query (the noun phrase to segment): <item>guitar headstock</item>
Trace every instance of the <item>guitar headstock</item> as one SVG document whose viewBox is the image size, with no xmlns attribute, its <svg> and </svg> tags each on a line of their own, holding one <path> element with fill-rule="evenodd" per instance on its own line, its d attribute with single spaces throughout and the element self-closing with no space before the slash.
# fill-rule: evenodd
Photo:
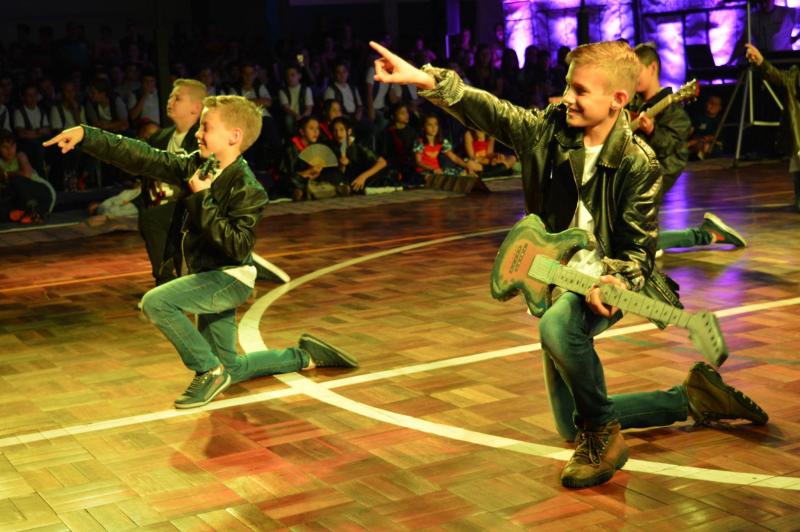
<svg viewBox="0 0 800 532">
<path fill-rule="evenodd" d="M 690 338 L 695 346 L 712 366 L 719 367 L 724 363 L 728 356 L 728 350 L 716 316 L 711 311 L 700 311 L 695 313 L 687 325 L 690 333 Z"/>
<path fill-rule="evenodd" d="M 673 102 L 683 102 L 692 100 L 699 96 L 699 86 L 696 79 L 692 79 L 680 87 L 672 96 Z"/>
</svg>

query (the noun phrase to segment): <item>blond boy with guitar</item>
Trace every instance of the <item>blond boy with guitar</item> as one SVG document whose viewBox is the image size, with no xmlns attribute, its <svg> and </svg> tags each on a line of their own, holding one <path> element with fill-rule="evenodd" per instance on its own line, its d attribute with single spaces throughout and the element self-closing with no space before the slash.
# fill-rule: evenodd
<svg viewBox="0 0 800 532">
<path fill-rule="evenodd" d="M 614 41 L 579 46 L 568 55 L 567 87 L 560 103 L 539 111 L 521 108 L 481 90 L 467 86 L 455 72 L 426 65 L 420 70 L 377 43 L 370 44 L 381 56 L 375 63 L 376 82 L 416 85 L 423 96 L 471 128 L 482 130 L 514 149 L 522 166 L 522 180 L 526 211 L 551 233 L 577 227 L 594 236 L 598 246 L 575 254 L 569 264 L 596 275 L 599 283 L 640 292 L 652 279 L 657 229 L 657 198 L 661 189 L 661 170 L 649 146 L 631 134 L 623 109 L 635 91 L 641 65 L 628 44 Z M 740 392 L 724 384 L 712 367 L 702 363 L 693 367 L 686 384 L 670 390 L 608 396 L 601 360 L 594 348 L 593 338 L 622 317 L 615 307 L 604 304 L 597 285 L 584 296 L 568 290 L 542 313 L 539 323 L 545 378 L 557 429 L 564 438 L 576 441 L 577 450 L 561 472 L 561 484 L 576 489 L 606 483 L 627 460 L 628 450 L 621 433 L 622 428 L 667 425 L 692 415 L 700 423 L 722 418 L 744 418 L 765 424 L 768 415 Z M 663 292 L 662 299 L 677 304 L 676 294 Z"/>
</svg>

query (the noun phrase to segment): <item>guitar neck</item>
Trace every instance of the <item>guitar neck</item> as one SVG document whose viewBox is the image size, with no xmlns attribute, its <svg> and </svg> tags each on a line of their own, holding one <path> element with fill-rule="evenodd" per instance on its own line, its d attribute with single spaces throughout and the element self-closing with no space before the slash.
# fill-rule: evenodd
<svg viewBox="0 0 800 532">
<path fill-rule="evenodd" d="M 659 101 L 651 107 L 641 113 L 640 116 L 645 115 L 652 118 L 662 112 L 673 100 L 672 95 L 668 95 Z M 641 119 L 638 117 L 635 119 L 630 121 L 630 127 L 633 132 L 638 128 Z"/>
<path fill-rule="evenodd" d="M 541 256 L 536 256 L 528 274 L 539 280 L 585 296 L 595 284 L 600 286 L 601 301 L 606 304 L 619 308 L 624 312 L 628 312 L 661 322 L 686 328 L 693 315 L 680 309 L 632 291 L 620 288 L 610 284 L 601 284 L 598 279 L 563 265 L 552 259 Z"/>
</svg>

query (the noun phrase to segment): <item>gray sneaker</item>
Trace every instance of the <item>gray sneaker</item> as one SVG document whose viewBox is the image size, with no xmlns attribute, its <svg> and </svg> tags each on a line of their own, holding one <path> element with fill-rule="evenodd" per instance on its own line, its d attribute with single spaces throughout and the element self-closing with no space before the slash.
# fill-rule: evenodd
<svg viewBox="0 0 800 532">
<path fill-rule="evenodd" d="M 358 361 L 353 357 L 347 353 L 309 334 L 303 333 L 298 342 L 298 347 L 306 352 L 317 367 L 348 367 L 355 368 L 359 366 Z"/>
<path fill-rule="evenodd" d="M 257 275 L 257 279 L 261 280 L 265 280 L 281 284 L 288 283 L 291 279 L 289 275 L 280 268 L 254 252 L 252 256 L 254 264 L 256 268 Z"/>
<path fill-rule="evenodd" d="M 211 401 L 219 394 L 229 387 L 231 383 L 231 377 L 227 370 L 223 369 L 221 373 L 216 375 L 211 371 L 196 375 L 186 390 L 174 403 L 175 408 L 182 409 L 194 408 L 203 406 L 207 404 Z"/>
</svg>

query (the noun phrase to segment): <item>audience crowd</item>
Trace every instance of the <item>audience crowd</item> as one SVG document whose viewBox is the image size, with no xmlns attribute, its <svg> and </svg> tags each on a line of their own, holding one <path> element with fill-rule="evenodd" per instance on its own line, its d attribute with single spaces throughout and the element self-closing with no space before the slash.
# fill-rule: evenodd
<svg viewBox="0 0 800 532">
<path fill-rule="evenodd" d="M 366 193 L 425 186 L 437 174 L 501 175 L 514 172 L 514 158 L 479 132 L 468 132 L 449 117 L 437 115 L 416 93 L 414 87 L 382 84 L 374 81 L 373 54 L 366 41 L 358 39 L 347 24 L 335 35 L 323 35 L 315 42 L 281 42 L 274 46 L 205 31 L 195 36 L 176 34 L 169 45 L 169 77 L 166 87 L 179 78 L 193 78 L 205 84 L 209 95 L 234 94 L 245 96 L 264 107 L 261 137 L 244 155 L 273 199 L 301 200 L 353 193 Z M 162 113 L 162 102 L 168 95 L 159 94 L 154 43 L 137 24 L 127 24 L 124 35 L 114 35 L 110 27 L 101 27 L 95 39 L 89 39 L 81 23 L 68 22 L 63 36 L 47 25 L 34 30 L 20 23 L 14 41 L 0 48 L 0 127 L 26 160 L 27 172 L 59 193 L 125 184 L 131 178 L 76 152 L 65 158 L 42 148 L 41 142 L 59 131 L 82 123 L 140 139 L 171 123 Z M 491 43 L 473 43 L 471 32 L 465 28 L 451 46 L 449 59 L 440 49 L 431 49 L 423 36 L 404 49 L 388 37 L 379 40 L 419 65 L 430 63 L 454 69 L 469 83 L 522 106 L 543 108 L 551 97 L 563 93 L 567 48 L 560 49 L 554 61 L 550 51 L 529 46 L 521 68 L 516 52 L 503 46 L 502 24 L 497 27 L 498 38 Z M 52 207 L 13 204 L 5 170 L 0 178 L 5 211 L 26 211 L 25 221 L 44 219 Z M 328 145 L 337 160 L 324 165 L 300 153 L 317 142 Z M 711 151 L 704 146 L 698 150 L 703 155 Z"/>
</svg>

